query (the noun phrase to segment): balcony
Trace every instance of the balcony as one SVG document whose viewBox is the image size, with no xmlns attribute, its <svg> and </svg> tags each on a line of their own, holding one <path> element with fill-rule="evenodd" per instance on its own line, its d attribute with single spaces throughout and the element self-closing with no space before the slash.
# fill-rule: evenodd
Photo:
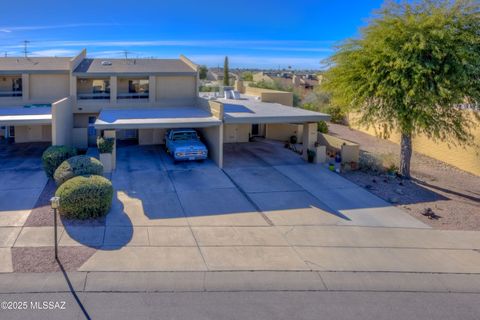
<svg viewBox="0 0 480 320">
<path fill-rule="evenodd" d="M 110 100 L 110 79 L 77 79 L 77 100 Z"/>
<path fill-rule="evenodd" d="M 22 97 L 22 78 L 18 76 L 0 76 L 0 98 L 6 98 L 4 97 L 13 98 L 17 98 Z"/>
<path fill-rule="evenodd" d="M 118 87 L 117 100 L 133 100 L 148 101 L 149 97 L 149 82 L 148 78 L 133 79 L 119 78 L 118 81 Z"/>
</svg>

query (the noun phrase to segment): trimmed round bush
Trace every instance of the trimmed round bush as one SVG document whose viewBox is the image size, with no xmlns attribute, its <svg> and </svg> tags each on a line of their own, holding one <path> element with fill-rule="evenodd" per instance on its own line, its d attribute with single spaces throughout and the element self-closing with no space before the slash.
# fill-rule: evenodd
<svg viewBox="0 0 480 320">
<path fill-rule="evenodd" d="M 55 195 L 60 198 L 60 205 L 59 212 L 63 217 L 71 219 L 85 219 L 102 217 L 107 214 L 111 207 L 113 194 L 113 188 L 111 182 L 107 179 L 101 176 L 95 175 L 87 175 L 74 177 L 62 184 L 57 190 Z"/>
<path fill-rule="evenodd" d="M 72 147 L 62 146 L 51 146 L 46 149 L 42 155 L 42 161 L 44 170 L 46 174 L 49 178 L 53 177 L 55 171 L 62 162 L 72 157 L 77 155 L 77 149 Z"/>
<path fill-rule="evenodd" d="M 95 158 L 83 155 L 79 155 L 70 158 L 66 160 L 56 169 L 53 177 L 58 187 L 68 180 L 74 177 L 84 175 L 103 175 L 103 166 L 101 162 Z"/>
</svg>

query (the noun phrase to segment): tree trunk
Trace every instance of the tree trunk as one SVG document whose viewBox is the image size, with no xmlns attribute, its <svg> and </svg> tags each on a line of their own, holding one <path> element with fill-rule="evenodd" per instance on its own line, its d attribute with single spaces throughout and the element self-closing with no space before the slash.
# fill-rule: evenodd
<svg viewBox="0 0 480 320">
<path fill-rule="evenodd" d="M 410 167 L 412 152 L 412 138 L 410 134 L 402 133 L 401 136 L 401 147 L 400 168 L 400 173 L 404 178 L 409 179 L 410 179 Z"/>
</svg>

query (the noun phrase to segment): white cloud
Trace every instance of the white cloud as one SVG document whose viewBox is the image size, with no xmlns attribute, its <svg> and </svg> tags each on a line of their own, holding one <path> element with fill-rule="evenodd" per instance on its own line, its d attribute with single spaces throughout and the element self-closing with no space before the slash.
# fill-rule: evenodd
<svg viewBox="0 0 480 320">
<path fill-rule="evenodd" d="M 9 33 L 15 31 L 32 31 L 48 29 L 67 28 L 75 28 L 95 26 L 109 26 L 114 25 L 116 24 L 108 23 L 75 23 L 71 24 L 51 25 L 46 25 L 24 26 L 1 26 L 0 28 L 0 32 Z"/>
<path fill-rule="evenodd" d="M 43 50 L 39 50 L 33 51 L 29 54 L 32 56 L 42 57 L 43 56 L 50 57 L 61 56 L 70 57 L 75 55 L 78 54 L 78 50 L 58 49 L 47 49 Z"/>
<path fill-rule="evenodd" d="M 30 43 L 30 47 L 42 47 L 46 48 L 51 47 L 95 47 L 100 48 L 117 47 L 121 48 L 138 47 L 182 47 L 235 48 L 266 51 L 281 51 L 304 52 L 331 52 L 332 50 L 327 41 L 312 42 L 314 41 L 285 41 L 233 40 L 153 40 L 139 41 L 135 40 L 129 41 L 120 41 L 110 40 L 106 41 L 90 40 L 73 41 L 67 40 L 65 41 L 35 41 Z M 15 48 L 20 48 L 22 45 L 14 45 L 6 47 Z"/>
</svg>

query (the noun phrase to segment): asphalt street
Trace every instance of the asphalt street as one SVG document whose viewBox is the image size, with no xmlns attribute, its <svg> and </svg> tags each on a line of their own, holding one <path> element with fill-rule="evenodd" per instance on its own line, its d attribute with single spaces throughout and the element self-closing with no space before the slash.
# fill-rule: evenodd
<svg viewBox="0 0 480 320">
<path fill-rule="evenodd" d="M 28 310 L 1 310 L 0 319 L 89 319 L 152 319 L 173 319 L 177 320 L 188 319 L 202 320 L 219 319 L 225 320 L 234 319 L 248 320 L 313 319 L 350 319 L 361 320 L 382 319 L 397 320 L 426 319 L 445 320 L 449 319 L 476 320 L 480 318 L 480 294 L 401 292 L 233 292 L 137 293 L 82 292 L 77 295 L 85 311 L 84 313 L 70 293 L 12 294 L 0 294 L 0 300 L 7 301 L 28 302 Z M 38 310 L 44 301 L 49 301 L 55 310 L 48 310 L 50 304 L 46 304 L 46 309 Z M 63 300 L 65 309 L 61 309 Z"/>
</svg>

